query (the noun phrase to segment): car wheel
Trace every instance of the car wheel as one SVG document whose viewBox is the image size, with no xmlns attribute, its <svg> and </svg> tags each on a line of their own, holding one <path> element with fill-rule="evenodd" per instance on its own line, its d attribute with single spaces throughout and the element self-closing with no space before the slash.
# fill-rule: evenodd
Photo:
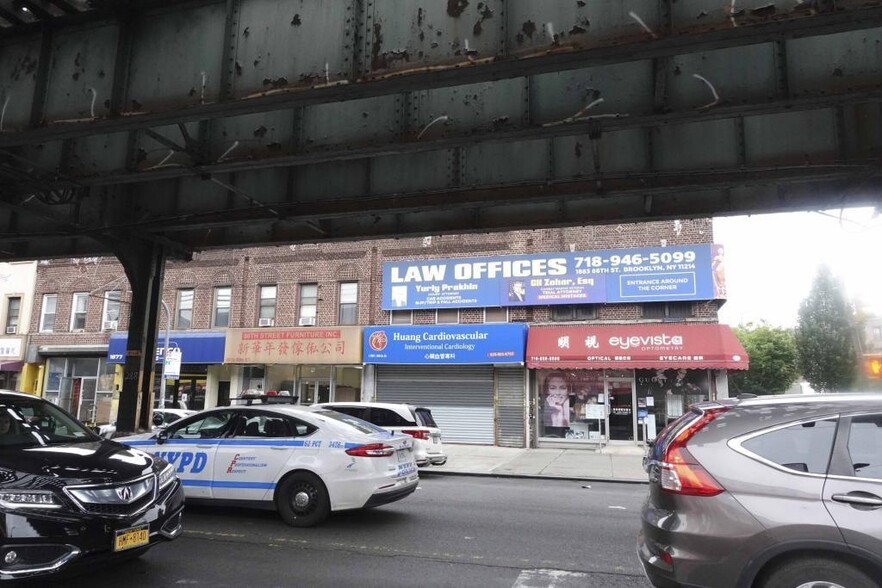
<svg viewBox="0 0 882 588">
<path fill-rule="evenodd" d="M 276 505 L 282 519 L 289 525 L 296 527 L 311 527 L 326 519 L 330 511 L 330 503 L 326 487 L 317 476 L 304 472 L 289 475 L 279 487 L 276 498 Z"/>
<path fill-rule="evenodd" d="M 853 566 L 824 558 L 802 558 L 789 561 L 773 569 L 762 584 L 762 588 L 878 588 L 878 584 L 874 582 L 871 578 Z"/>
</svg>

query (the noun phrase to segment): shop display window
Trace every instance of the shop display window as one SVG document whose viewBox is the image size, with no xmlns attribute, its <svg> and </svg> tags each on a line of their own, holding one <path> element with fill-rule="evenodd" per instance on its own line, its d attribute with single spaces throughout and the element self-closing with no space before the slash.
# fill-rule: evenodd
<svg viewBox="0 0 882 588">
<path fill-rule="evenodd" d="M 604 379 L 602 370 L 536 370 L 539 391 L 538 398 L 539 438 L 580 440 L 600 442 L 606 439 L 606 408 L 604 396 Z"/>
<path fill-rule="evenodd" d="M 638 413 L 638 427 L 642 441 L 644 428 L 648 438 L 653 439 L 662 428 L 683 414 L 690 405 L 710 399 L 710 379 L 708 370 L 669 369 L 656 369 L 654 370 L 636 370 Z"/>
</svg>

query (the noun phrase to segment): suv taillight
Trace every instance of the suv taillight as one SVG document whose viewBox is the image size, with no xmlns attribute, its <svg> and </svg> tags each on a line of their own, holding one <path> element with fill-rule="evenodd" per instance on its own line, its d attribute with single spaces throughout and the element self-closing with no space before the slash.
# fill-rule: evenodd
<svg viewBox="0 0 882 588">
<path fill-rule="evenodd" d="M 346 450 L 345 453 L 351 456 L 362 457 L 387 457 L 394 454 L 394 449 L 390 446 L 378 443 L 357 446 Z"/>
<path fill-rule="evenodd" d="M 719 413 L 724 412 L 727 408 L 721 407 L 704 410 L 699 417 L 689 424 L 672 439 L 665 449 L 660 469 L 659 481 L 662 489 L 670 493 L 699 496 L 715 496 L 725 491 L 714 479 L 697 461 L 686 448 L 687 442 L 697 433 L 714 420 Z"/>
<path fill-rule="evenodd" d="M 425 440 L 429 440 L 429 432 L 425 430 L 402 430 L 402 433 L 409 435 L 417 439 Z"/>
</svg>

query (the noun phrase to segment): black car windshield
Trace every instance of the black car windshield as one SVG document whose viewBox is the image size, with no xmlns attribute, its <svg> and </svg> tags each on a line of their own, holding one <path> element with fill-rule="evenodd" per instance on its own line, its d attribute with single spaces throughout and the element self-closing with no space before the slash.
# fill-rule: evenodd
<svg viewBox="0 0 882 588">
<path fill-rule="evenodd" d="M 97 440 L 96 436 L 79 422 L 53 404 L 40 399 L 5 396 L 0 398 L 0 449 L 8 447 L 33 447 L 66 443 L 89 442 Z"/>
</svg>

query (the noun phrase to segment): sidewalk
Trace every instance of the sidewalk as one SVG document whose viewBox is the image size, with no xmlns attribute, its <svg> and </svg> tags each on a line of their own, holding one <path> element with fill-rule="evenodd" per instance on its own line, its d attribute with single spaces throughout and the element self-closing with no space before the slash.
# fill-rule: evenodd
<svg viewBox="0 0 882 588">
<path fill-rule="evenodd" d="M 510 477 L 531 477 L 638 483 L 647 483 L 647 476 L 642 467 L 643 448 L 632 446 L 605 447 L 601 453 L 594 449 L 530 449 L 444 443 L 444 448 L 449 460 L 442 466 L 431 466 L 420 469 L 420 475 L 447 474 Z"/>
</svg>

